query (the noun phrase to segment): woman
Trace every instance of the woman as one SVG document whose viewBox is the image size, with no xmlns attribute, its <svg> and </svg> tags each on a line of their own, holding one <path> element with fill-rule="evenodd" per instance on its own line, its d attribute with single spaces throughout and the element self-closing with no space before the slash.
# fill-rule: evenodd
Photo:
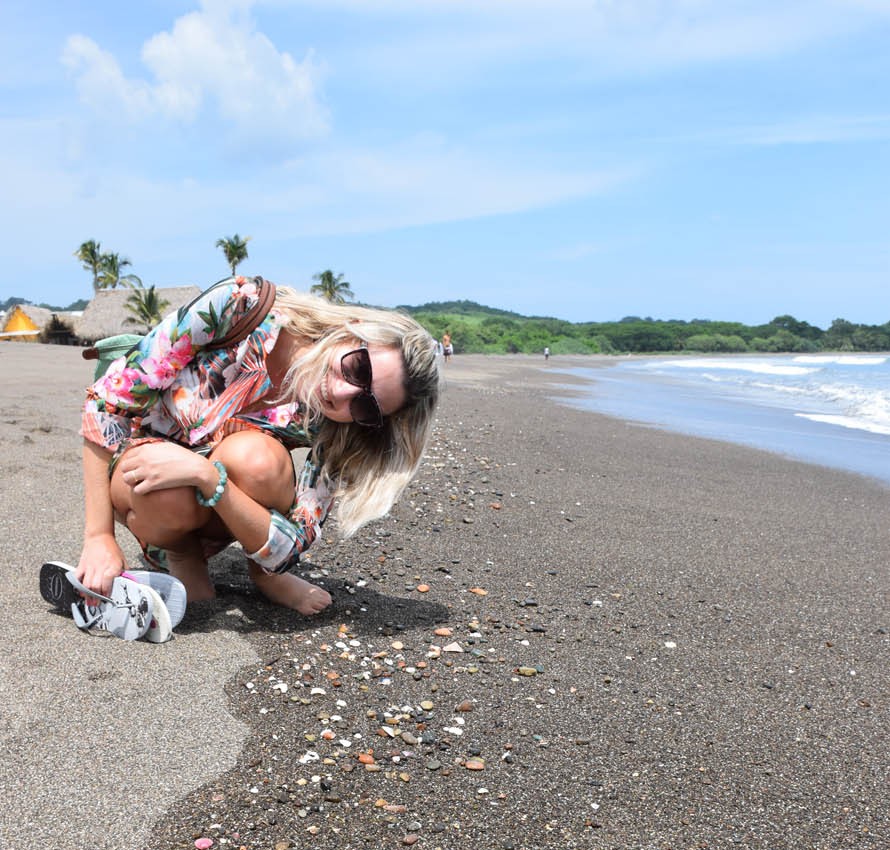
<svg viewBox="0 0 890 850">
<path fill-rule="evenodd" d="M 335 496 L 339 498 L 338 523 L 346 536 L 387 512 L 416 471 L 429 435 L 439 390 L 434 340 L 406 314 L 331 303 L 279 286 L 271 312 L 246 339 L 227 348 L 212 347 L 258 301 L 254 280 L 236 276 L 208 290 L 192 305 L 166 317 L 130 354 L 115 361 L 88 391 L 83 414 L 85 505 L 85 540 L 76 575 L 89 589 L 108 595 L 114 578 L 126 568 L 123 553 L 115 538 L 115 520 L 129 527 L 150 560 L 160 561 L 185 584 L 190 601 L 214 597 L 206 559 L 236 540 L 245 549 L 250 577 L 270 600 L 310 616 L 331 602 L 328 592 L 288 572 L 316 537 Z M 301 474 L 296 476 L 289 451 L 300 446 L 312 447 Z"/>
</svg>

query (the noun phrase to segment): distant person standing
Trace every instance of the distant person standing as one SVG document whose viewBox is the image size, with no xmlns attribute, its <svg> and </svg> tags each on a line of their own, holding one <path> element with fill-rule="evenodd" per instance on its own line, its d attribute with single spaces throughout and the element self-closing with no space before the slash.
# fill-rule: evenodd
<svg viewBox="0 0 890 850">
<path fill-rule="evenodd" d="M 544 348 L 544 353 L 545 361 L 550 359 L 549 358 L 550 354 L 550 350 L 548 346 Z"/>
<path fill-rule="evenodd" d="M 453 353 L 452 339 L 449 331 L 447 330 L 443 333 L 442 342 L 445 363 L 448 362 Z"/>
</svg>

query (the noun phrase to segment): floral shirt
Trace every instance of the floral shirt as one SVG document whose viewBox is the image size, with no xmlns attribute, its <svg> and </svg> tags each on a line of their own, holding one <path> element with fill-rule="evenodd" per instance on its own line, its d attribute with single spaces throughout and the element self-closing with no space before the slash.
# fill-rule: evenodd
<svg viewBox="0 0 890 850">
<path fill-rule="evenodd" d="M 317 431 L 304 426 L 301 405 L 286 404 L 244 413 L 272 387 L 265 359 L 276 343 L 280 328 L 274 309 L 246 339 L 228 348 L 213 348 L 213 339 L 222 337 L 258 300 L 253 280 L 236 276 L 207 289 L 194 302 L 172 313 L 142 339 L 138 346 L 112 363 L 105 374 L 89 387 L 82 417 L 82 436 L 114 452 L 125 440 L 156 435 L 192 447 L 212 447 L 231 432 L 257 427 L 279 439 L 289 450 L 313 445 Z M 320 465 L 308 458 L 297 482 L 294 502 L 286 517 L 271 509 L 268 543 L 249 557 L 270 573 L 288 569 L 314 540 L 333 499 L 322 478 Z"/>
</svg>

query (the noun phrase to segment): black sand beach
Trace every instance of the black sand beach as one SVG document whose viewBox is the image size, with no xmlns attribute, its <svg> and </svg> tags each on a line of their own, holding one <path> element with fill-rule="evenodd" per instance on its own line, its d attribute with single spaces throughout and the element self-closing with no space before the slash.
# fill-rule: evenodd
<svg viewBox="0 0 890 850">
<path fill-rule="evenodd" d="M 77 561 L 81 531 L 78 408 L 90 371 L 75 349 L 0 343 L 2 470 L 2 709 L 0 848 L 186 849 L 205 837 L 217 847 L 253 850 L 387 848 L 670 848 L 882 848 L 890 846 L 888 760 L 890 490 L 866 479 L 715 441 L 679 436 L 561 406 L 548 400 L 549 377 L 538 358 L 457 357 L 445 368 L 446 386 L 435 438 L 420 475 L 390 516 L 341 543 L 332 522 L 307 564 L 334 594 L 334 609 L 311 621 L 266 605 L 246 584 L 238 555 L 230 551 L 214 563 L 220 599 L 192 607 L 173 641 L 161 646 L 84 635 L 40 600 L 36 578 L 42 560 Z M 48 387 L 53 409 L 40 402 Z"/>
</svg>

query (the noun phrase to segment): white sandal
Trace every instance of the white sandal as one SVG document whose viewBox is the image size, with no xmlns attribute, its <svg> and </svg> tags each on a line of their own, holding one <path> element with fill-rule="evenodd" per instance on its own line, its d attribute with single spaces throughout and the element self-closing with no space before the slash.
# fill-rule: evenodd
<svg viewBox="0 0 890 850">
<path fill-rule="evenodd" d="M 134 580 L 120 576 L 114 579 L 111 595 L 107 597 L 89 589 L 76 579 L 73 570 L 67 572 L 65 576 L 72 586 L 87 598 L 71 603 L 71 612 L 76 625 L 83 630 L 97 629 L 107 631 L 124 640 L 135 640 L 144 636 L 150 627 L 153 615 L 153 601 L 144 587 Z M 95 600 L 95 604 L 89 604 L 88 600 Z"/>
</svg>

